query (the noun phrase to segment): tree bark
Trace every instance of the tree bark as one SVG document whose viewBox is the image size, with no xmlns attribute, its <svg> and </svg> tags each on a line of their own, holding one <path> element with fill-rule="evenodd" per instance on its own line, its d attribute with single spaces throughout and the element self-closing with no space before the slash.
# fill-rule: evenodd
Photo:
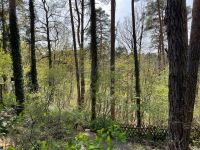
<svg viewBox="0 0 200 150">
<path fill-rule="evenodd" d="M 10 33 L 10 37 L 11 53 L 13 69 L 13 72 L 15 84 L 15 90 L 16 100 L 18 104 L 18 105 L 16 108 L 17 114 L 19 114 L 23 111 L 24 107 L 23 103 L 25 98 L 24 95 L 24 90 L 23 86 L 24 86 L 23 78 L 22 61 L 21 55 L 20 52 L 20 40 L 18 26 L 17 22 L 16 9 L 16 1 L 14 0 L 9 0 L 9 19 L 10 25 L 9 23 Z"/>
<path fill-rule="evenodd" d="M 111 104 L 111 116 L 112 120 L 115 120 L 115 14 L 116 6 L 116 2 L 115 0 L 111 0 L 111 48 L 110 65 L 110 71 L 111 75 L 110 88 Z"/>
<path fill-rule="evenodd" d="M 168 124 L 169 130 L 169 141 L 168 145 L 170 150 L 188 150 L 187 143 L 185 121 L 186 113 L 185 106 L 184 95 L 186 91 L 186 72 L 187 52 L 188 46 L 187 23 L 187 17 L 186 4 L 186 0 L 167 0 L 167 24 L 168 46 L 169 68 L 169 95 L 168 93 L 169 99 L 169 120 Z"/>
<path fill-rule="evenodd" d="M 53 68 L 52 67 L 52 56 L 51 43 L 50 36 L 49 21 L 49 7 L 47 5 L 46 0 L 42 0 L 43 6 L 45 13 L 45 17 L 46 25 L 45 23 L 46 29 L 47 42 L 48 52 L 49 65 L 49 69 Z M 49 81 L 49 85 L 51 85 L 52 81 Z"/>
<path fill-rule="evenodd" d="M 84 42 L 84 32 L 85 34 L 84 27 L 84 21 L 85 5 L 84 6 L 85 1 L 83 0 L 82 0 L 81 5 L 82 10 L 81 15 L 81 42 L 80 49 L 81 53 L 80 58 L 80 62 L 81 70 L 80 68 L 81 76 L 81 103 L 84 104 L 85 94 L 85 75 L 84 71 L 85 69 L 85 65 L 84 60 L 85 62 L 85 57 Z"/>
<path fill-rule="evenodd" d="M 30 42 L 31 41 L 30 45 L 31 47 L 31 90 L 32 92 L 36 92 L 38 89 L 37 73 L 36 64 L 35 46 L 35 19 L 34 4 L 34 0 L 29 0 L 29 4 L 30 16 L 30 26 L 31 38 Z"/>
<path fill-rule="evenodd" d="M 74 26 L 73 13 L 72 9 L 72 5 L 71 0 L 69 0 L 70 14 L 71 19 L 71 23 L 73 38 L 74 55 L 75 63 L 76 72 L 77 88 L 77 103 L 79 108 L 81 107 L 81 103 L 80 90 L 80 84 L 79 69 L 78 64 L 77 51 L 76 40 L 76 36 Z"/>
<path fill-rule="evenodd" d="M 200 59 L 200 26 L 199 22 L 200 18 L 200 12 L 199 14 L 200 8 L 200 1 L 198 0 L 194 0 L 193 3 L 192 22 L 191 34 L 190 41 L 190 45 L 188 53 L 187 75 L 187 87 L 185 100 L 186 108 L 185 107 L 187 117 L 185 118 L 187 119 L 185 125 L 186 123 L 186 131 L 187 129 L 186 136 L 186 140 L 185 147 L 187 148 L 189 144 L 190 138 L 189 140 L 190 136 L 191 126 L 193 118 L 194 107 L 196 95 L 198 79 L 198 71 Z"/>
<path fill-rule="evenodd" d="M 91 116 L 91 120 L 95 120 L 96 118 L 96 100 L 98 87 L 97 83 L 98 79 L 98 68 L 97 47 L 97 43 L 96 26 L 96 13 L 95 4 L 95 0 L 90 0 L 91 14 L 91 46 L 91 56 L 92 60 L 91 65 L 91 86 L 90 84 L 91 92 L 91 111 L 92 115 Z"/>
<path fill-rule="evenodd" d="M 77 23 L 78 21 L 77 28 L 77 41 L 79 45 L 80 48 L 81 46 L 81 40 L 80 35 L 81 21 L 80 12 L 79 11 L 78 4 L 77 0 L 75 0 L 75 5 L 77 16 Z"/>
<path fill-rule="evenodd" d="M 141 127 L 141 117 L 140 102 L 140 92 L 141 94 L 140 85 L 140 75 L 139 64 L 138 57 L 137 42 L 136 34 L 135 23 L 135 15 L 134 0 L 132 0 L 132 24 L 133 32 L 134 48 L 134 58 L 135 74 L 135 78 L 136 86 L 135 84 L 136 100 L 136 110 L 137 122 L 137 126 L 140 127 Z"/>
</svg>

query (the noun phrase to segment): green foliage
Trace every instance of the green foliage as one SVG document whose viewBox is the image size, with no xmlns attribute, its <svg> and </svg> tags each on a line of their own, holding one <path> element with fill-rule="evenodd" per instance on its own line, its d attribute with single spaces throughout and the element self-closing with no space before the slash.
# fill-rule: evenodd
<svg viewBox="0 0 200 150">
<path fill-rule="evenodd" d="M 8 76 L 6 75 L 11 75 L 12 74 L 11 67 L 11 58 L 9 54 L 10 53 L 5 53 L 1 48 L 0 50 L 0 58 L 1 56 L 0 61 L 0 76 L 4 75 Z"/>
<path fill-rule="evenodd" d="M 98 118 L 91 122 L 90 126 L 92 130 L 92 131 L 96 131 L 102 129 L 102 128 L 107 131 L 109 127 L 114 125 L 115 124 L 117 123 L 111 120 L 113 119 L 104 117 L 98 117 Z"/>
<path fill-rule="evenodd" d="M 112 150 L 114 147 L 114 142 L 118 142 L 122 143 L 126 141 L 126 137 L 124 133 L 123 133 L 119 130 L 119 126 L 115 125 L 111 126 L 110 126 L 107 131 L 103 128 L 102 129 L 97 131 L 97 135 L 93 138 L 95 139 L 90 139 L 83 133 L 79 133 L 79 134 L 72 143 L 68 143 L 65 148 L 67 149 L 65 150 L 79 150 L 83 148 L 87 149 L 88 150 Z"/>
<path fill-rule="evenodd" d="M 48 144 L 58 143 L 59 141 L 70 140 L 79 132 L 83 130 L 83 126 L 85 126 L 89 122 L 87 116 L 89 116 L 86 112 L 78 110 L 63 110 L 61 111 L 50 102 L 47 98 L 49 93 L 45 96 L 45 93 L 41 93 L 37 92 L 39 93 L 27 95 L 27 100 L 25 104 L 25 108 L 23 116 L 19 116 L 11 128 L 9 128 L 10 133 L 9 134 L 19 147 L 23 146 L 22 147 L 29 150 L 32 145 L 37 145 L 39 141 L 44 141 Z"/>
<path fill-rule="evenodd" d="M 0 118 L 0 136 L 7 136 L 8 132 L 9 134 L 9 129 L 12 127 L 16 120 L 16 116 L 14 115 L 13 114 L 14 110 L 12 108 L 6 107 L 1 107 Z"/>
</svg>

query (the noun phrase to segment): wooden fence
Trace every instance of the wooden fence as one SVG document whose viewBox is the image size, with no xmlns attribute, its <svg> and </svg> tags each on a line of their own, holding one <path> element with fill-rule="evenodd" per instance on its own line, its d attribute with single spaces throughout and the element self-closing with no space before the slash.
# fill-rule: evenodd
<svg viewBox="0 0 200 150">
<path fill-rule="evenodd" d="M 121 124 L 121 130 L 126 133 L 128 139 L 131 140 L 136 140 L 147 139 L 155 141 L 164 141 L 166 140 L 168 135 L 168 131 L 167 127 L 152 126 L 136 127 L 135 125 Z M 196 127 L 192 127 L 191 136 L 191 141 L 199 140 L 200 138 L 200 127 L 194 126 Z"/>
</svg>

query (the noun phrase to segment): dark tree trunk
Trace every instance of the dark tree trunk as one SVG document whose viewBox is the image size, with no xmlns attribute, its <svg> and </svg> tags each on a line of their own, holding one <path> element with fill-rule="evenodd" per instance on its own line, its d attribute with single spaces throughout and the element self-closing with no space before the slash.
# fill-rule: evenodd
<svg viewBox="0 0 200 150">
<path fill-rule="evenodd" d="M 116 4 L 115 0 L 111 0 L 111 48 L 110 65 L 111 81 L 110 85 L 110 89 L 111 103 L 111 116 L 112 120 L 115 120 L 115 12 Z"/>
<path fill-rule="evenodd" d="M 185 105 L 186 103 L 186 109 L 185 107 L 187 117 L 186 124 L 188 128 L 186 128 L 187 132 L 186 136 L 186 140 L 185 147 L 188 148 L 190 137 L 191 126 L 193 118 L 193 114 L 195 101 L 197 88 L 198 78 L 198 72 L 200 57 L 200 23 L 199 25 L 200 17 L 200 12 L 199 14 L 200 6 L 200 1 L 198 0 L 194 0 L 193 2 L 193 6 L 192 25 L 190 41 L 190 45 L 188 55 L 187 75 L 188 79 L 187 80 L 187 87 L 185 101 L 186 99 Z"/>
<path fill-rule="evenodd" d="M 134 48 L 134 58 L 135 74 L 135 78 L 136 86 L 135 84 L 136 100 L 136 108 L 137 106 L 136 110 L 137 124 L 138 128 L 139 127 L 141 126 L 141 117 L 140 102 L 140 75 L 139 64 L 138 57 L 137 42 L 136 34 L 135 23 L 135 15 L 134 0 L 132 0 L 132 24 L 133 32 Z"/>
<path fill-rule="evenodd" d="M 77 28 L 77 41 L 79 45 L 80 48 L 81 46 L 81 42 L 80 35 L 81 21 L 80 12 L 79 11 L 78 4 L 77 0 L 75 0 L 75 5 L 77 16 L 77 23 L 78 21 Z"/>
<path fill-rule="evenodd" d="M 71 23 L 73 38 L 74 53 L 75 63 L 76 72 L 77 88 L 77 101 L 79 109 L 81 107 L 81 103 L 80 90 L 80 82 L 79 71 L 78 62 L 77 51 L 76 40 L 76 36 L 74 26 L 73 13 L 72 9 L 72 5 L 71 0 L 69 0 L 70 15 L 71 19 Z"/>
<path fill-rule="evenodd" d="M 50 37 L 49 24 L 48 13 L 46 13 L 46 29 L 47 33 L 46 31 L 47 37 L 48 51 L 48 53 L 49 57 L 48 55 L 49 61 L 49 69 L 53 68 L 52 67 L 52 55 L 51 44 Z"/>
<path fill-rule="evenodd" d="M 97 43 L 96 26 L 96 13 L 95 4 L 95 0 L 90 0 L 91 14 L 91 45 L 91 56 L 92 60 L 91 65 L 91 86 L 90 84 L 91 90 L 91 114 L 92 112 L 91 120 L 95 120 L 96 118 L 96 100 L 98 85 L 97 86 L 98 76 L 98 65 L 97 60 L 98 62 L 97 53 Z"/>
<path fill-rule="evenodd" d="M 169 149 L 174 150 L 188 150 L 187 144 L 186 133 L 186 125 L 184 122 L 186 115 L 184 96 L 186 89 L 186 72 L 187 52 L 188 46 L 187 23 L 186 0 L 167 0 L 167 23 L 168 45 L 169 68 L 169 122 L 168 128 L 169 126 Z"/>
<path fill-rule="evenodd" d="M 37 72 L 36 66 L 36 62 L 35 47 L 35 19 L 34 4 L 34 0 L 29 0 L 29 4 L 30 16 L 30 24 L 31 38 L 30 42 L 32 43 L 30 43 L 31 49 L 31 91 L 35 92 L 36 91 L 38 90 Z"/>
<path fill-rule="evenodd" d="M 2 42 L 3 46 L 2 46 L 4 51 L 7 52 L 7 41 L 6 26 L 5 13 L 4 2 L 5 4 L 4 0 L 1 0 L 2 9 L 1 7 L 2 11 L 1 14 L 2 12 L 1 16 L 2 20 L 1 19 L 2 23 Z"/>
<path fill-rule="evenodd" d="M 84 64 L 85 65 L 84 61 L 85 57 L 84 42 L 84 18 L 85 8 L 84 4 L 85 2 L 86 1 L 82 0 L 81 5 L 82 10 L 81 15 L 81 42 L 80 49 L 81 53 L 80 58 L 80 63 L 81 69 L 80 67 L 81 77 L 81 103 L 84 104 L 85 94 L 85 74 L 84 72 L 85 68 Z"/>
<path fill-rule="evenodd" d="M 25 98 L 24 95 L 23 82 L 23 78 L 22 61 L 20 51 L 20 40 L 18 27 L 17 23 L 16 8 L 16 1 L 14 0 L 9 0 L 9 19 L 10 25 L 9 23 L 10 33 L 10 38 L 11 52 L 13 68 L 13 72 L 15 84 L 15 90 L 16 100 L 18 104 L 18 105 L 16 108 L 17 114 L 21 113 L 22 112 L 24 108 L 23 103 Z"/>
<path fill-rule="evenodd" d="M 47 41 L 48 53 L 49 65 L 49 69 L 53 68 L 52 67 L 52 57 L 51 42 L 50 37 L 49 22 L 49 7 L 47 5 L 46 0 L 42 0 L 43 6 L 45 13 L 45 18 L 46 24 L 45 22 L 46 30 Z M 49 81 L 49 85 L 51 85 L 51 83 L 53 82 Z"/>
</svg>

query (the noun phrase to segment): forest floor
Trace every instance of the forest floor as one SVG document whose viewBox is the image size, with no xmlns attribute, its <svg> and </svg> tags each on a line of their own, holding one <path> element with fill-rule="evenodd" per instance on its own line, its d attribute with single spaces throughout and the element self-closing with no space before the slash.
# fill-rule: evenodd
<svg viewBox="0 0 200 150">
<path fill-rule="evenodd" d="M 114 146 L 115 144 L 115 149 L 113 150 L 167 150 L 167 146 L 166 145 L 168 144 L 164 143 L 159 143 L 151 142 L 143 140 L 142 142 L 130 142 L 122 143 L 118 143 L 115 141 L 113 141 Z M 4 150 L 8 149 L 8 147 L 14 145 L 12 141 L 8 139 L 7 139 L 3 138 L 5 139 L 0 139 L 0 150 L 1 150 L 2 147 L 3 149 Z M 85 131 L 84 134 L 90 138 L 88 139 L 94 139 L 96 135 L 95 133 L 89 131 Z M 200 150 L 200 148 L 195 147 L 191 147 L 191 150 Z"/>
<path fill-rule="evenodd" d="M 163 143 L 163 142 L 160 143 L 156 142 L 152 142 L 144 140 L 143 141 L 137 142 L 128 142 L 121 144 L 123 143 L 118 143 L 114 141 L 113 140 L 113 144 L 114 144 L 116 148 L 113 150 L 167 150 L 167 143 Z M 89 137 L 89 139 L 94 139 L 96 135 L 95 133 L 86 130 L 84 133 L 85 135 Z M 191 147 L 190 146 L 191 150 L 200 150 L 200 148 L 195 147 Z"/>
<path fill-rule="evenodd" d="M 165 150 L 166 148 L 165 144 L 161 143 L 163 144 L 157 143 L 152 143 L 145 141 L 138 143 L 140 142 L 130 142 L 122 143 L 118 143 L 115 141 L 113 141 L 113 145 L 115 145 L 115 150 L 134 150 L 132 149 L 137 150 Z M 94 139 L 96 135 L 95 133 L 91 132 L 86 130 L 84 133 L 85 135 L 89 137 L 89 139 Z"/>
</svg>

